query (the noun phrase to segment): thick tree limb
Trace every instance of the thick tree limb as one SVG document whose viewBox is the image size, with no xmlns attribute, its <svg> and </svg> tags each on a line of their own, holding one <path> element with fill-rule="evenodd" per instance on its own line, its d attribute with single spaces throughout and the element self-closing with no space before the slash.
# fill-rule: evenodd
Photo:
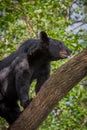
<svg viewBox="0 0 87 130">
<path fill-rule="evenodd" d="M 83 78 L 87 75 L 87 48 L 80 53 L 74 57 L 68 62 L 66 63 L 58 69 L 54 75 L 50 77 L 48 81 L 43 85 L 40 91 L 37 96 L 33 100 L 31 103 L 26 109 L 15 122 L 11 127 L 10 130 L 33 130 L 37 129 L 42 122 L 52 110 L 53 108 L 67 93 L 68 92 Z"/>
</svg>

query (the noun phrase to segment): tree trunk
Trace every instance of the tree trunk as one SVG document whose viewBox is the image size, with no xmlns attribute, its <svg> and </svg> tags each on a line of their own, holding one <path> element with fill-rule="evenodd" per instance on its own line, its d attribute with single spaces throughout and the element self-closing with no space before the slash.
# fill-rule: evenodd
<svg viewBox="0 0 87 130">
<path fill-rule="evenodd" d="M 66 63 L 58 69 L 57 69 L 56 73 L 52 76 L 46 81 L 37 95 L 33 100 L 31 103 L 20 116 L 10 128 L 10 130 L 33 130 L 37 129 L 42 122 L 48 115 L 52 110 L 55 105 L 64 97 L 67 93 L 68 92 L 83 78 L 87 75 L 87 48 L 80 53 L 74 57 L 68 62 Z"/>
</svg>

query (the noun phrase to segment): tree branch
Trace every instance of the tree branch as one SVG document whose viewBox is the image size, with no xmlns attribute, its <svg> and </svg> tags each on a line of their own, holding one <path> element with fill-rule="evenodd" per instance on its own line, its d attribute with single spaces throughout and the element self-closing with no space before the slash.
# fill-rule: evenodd
<svg viewBox="0 0 87 130">
<path fill-rule="evenodd" d="M 48 115 L 52 110 L 55 105 L 73 88 L 79 81 L 87 75 L 87 48 L 80 53 L 71 59 L 70 61 L 66 63 L 57 70 L 53 76 L 52 76 L 45 82 L 40 91 L 37 95 L 33 100 L 31 103 L 20 116 L 10 128 L 10 130 L 33 130 L 37 129 L 42 122 Z"/>
</svg>

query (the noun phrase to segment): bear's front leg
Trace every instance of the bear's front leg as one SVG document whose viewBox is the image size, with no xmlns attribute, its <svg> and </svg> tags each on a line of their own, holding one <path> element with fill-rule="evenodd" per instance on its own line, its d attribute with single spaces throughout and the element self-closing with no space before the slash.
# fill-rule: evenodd
<svg viewBox="0 0 87 130">
<path fill-rule="evenodd" d="M 29 91 L 29 85 L 30 87 L 29 79 L 29 73 L 26 69 L 26 71 L 22 70 L 19 72 L 17 72 L 16 77 L 16 85 L 17 95 L 19 99 L 21 104 L 24 108 L 27 107 L 27 106 L 30 102 L 32 100 L 29 100 L 29 93 L 28 95 Z"/>
<path fill-rule="evenodd" d="M 27 60 L 28 59 L 24 57 L 24 59 L 20 60 L 20 62 L 16 65 L 15 70 L 15 76 L 16 74 L 15 78 L 16 82 L 16 87 L 17 95 L 20 101 L 21 104 L 25 109 L 27 106 L 31 101 L 30 99 L 29 101 L 29 94 L 30 80 L 30 76 L 31 78 L 30 74 L 31 76 L 29 69 L 29 65 Z"/>
<path fill-rule="evenodd" d="M 36 95 L 38 93 L 41 87 L 44 83 L 50 76 L 50 63 L 48 63 L 44 65 L 39 69 L 40 72 L 37 78 L 37 83 L 35 87 L 35 89 Z"/>
</svg>

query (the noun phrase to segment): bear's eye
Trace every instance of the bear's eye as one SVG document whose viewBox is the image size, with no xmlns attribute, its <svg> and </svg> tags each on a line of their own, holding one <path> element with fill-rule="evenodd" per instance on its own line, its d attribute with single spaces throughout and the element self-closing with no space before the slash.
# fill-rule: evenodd
<svg viewBox="0 0 87 130">
<path fill-rule="evenodd" d="M 61 41 L 60 43 L 59 41 L 59 45 L 62 45 Z"/>
<path fill-rule="evenodd" d="M 61 42 L 58 43 L 60 44 L 58 45 L 63 46 L 63 43 Z"/>
</svg>

